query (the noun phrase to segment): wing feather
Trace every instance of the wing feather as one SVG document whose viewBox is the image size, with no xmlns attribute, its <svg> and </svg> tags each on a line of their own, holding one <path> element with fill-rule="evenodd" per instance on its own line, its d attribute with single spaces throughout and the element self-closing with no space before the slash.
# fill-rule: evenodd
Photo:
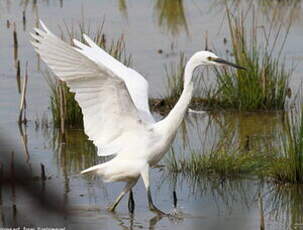
<svg viewBox="0 0 303 230">
<path fill-rule="evenodd" d="M 134 98 L 134 95 L 139 97 L 141 93 L 131 92 L 134 88 L 131 83 L 126 82 L 127 80 L 135 81 L 139 79 L 137 74 L 132 80 L 130 74 L 132 70 L 123 65 L 100 48 L 85 35 L 85 38 L 90 47 L 83 44 L 77 41 L 74 41 L 78 48 L 73 47 L 66 43 L 50 32 L 41 21 L 42 29 L 35 29 L 35 34 L 32 34 L 33 39 L 32 43 L 35 49 L 41 58 L 60 79 L 66 82 L 71 92 L 75 92 L 75 98 L 82 110 L 84 123 L 85 132 L 98 148 L 98 155 L 103 155 L 118 154 L 122 150 L 126 143 L 120 142 L 122 136 L 131 129 L 139 129 L 153 121 L 153 119 L 146 104 L 140 100 Z M 147 86 L 145 85 L 139 89 L 146 94 L 146 102 L 147 100 Z M 147 81 L 140 75 L 140 82 Z M 144 113 L 148 115 L 145 118 Z"/>
</svg>

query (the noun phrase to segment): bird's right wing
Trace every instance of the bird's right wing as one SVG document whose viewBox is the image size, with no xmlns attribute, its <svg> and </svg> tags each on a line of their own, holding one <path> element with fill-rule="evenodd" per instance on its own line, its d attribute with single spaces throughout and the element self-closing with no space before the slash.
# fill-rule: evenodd
<svg viewBox="0 0 303 230">
<path fill-rule="evenodd" d="M 66 82 L 71 92 L 75 92 L 75 98 L 81 107 L 83 115 L 85 132 L 98 148 L 98 155 L 109 155 L 118 153 L 128 144 L 123 142 L 123 135 L 130 131 L 136 131 L 149 123 L 142 119 L 129 93 L 124 81 L 113 72 L 100 63 L 96 63 L 93 58 L 86 56 L 86 54 L 64 42 L 52 33 L 41 23 L 44 30 L 36 29 L 34 34 L 31 34 L 33 38 L 32 44 L 41 58 L 60 79 Z"/>
</svg>

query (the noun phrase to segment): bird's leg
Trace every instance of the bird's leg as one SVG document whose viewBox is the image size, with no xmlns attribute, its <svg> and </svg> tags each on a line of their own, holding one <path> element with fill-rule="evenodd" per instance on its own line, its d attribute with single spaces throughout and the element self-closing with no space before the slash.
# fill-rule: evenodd
<svg viewBox="0 0 303 230">
<path fill-rule="evenodd" d="M 134 212 L 135 206 L 133 195 L 133 192 L 131 188 L 129 194 L 128 206 L 128 209 L 131 214 L 135 213 Z"/>
<path fill-rule="evenodd" d="M 148 165 L 142 170 L 141 175 L 143 179 L 144 183 L 144 184 L 146 188 L 148 201 L 149 209 L 157 214 L 162 216 L 167 215 L 167 214 L 158 209 L 153 203 L 153 202 L 150 189 L 149 182 L 149 167 Z"/>
<path fill-rule="evenodd" d="M 177 197 L 176 190 L 174 190 L 173 193 L 173 200 L 174 208 L 177 208 L 177 200 L 178 202 Z"/>
<path fill-rule="evenodd" d="M 107 208 L 108 211 L 113 212 L 114 212 L 116 207 L 127 192 L 136 184 L 137 180 L 137 179 L 134 181 L 128 182 L 125 186 L 121 193 L 120 194 L 116 199 L 114 203 Z"/>
<path fill-rule="evenodd" d="M 155 206 L 153 202 L 151 194 L 150 187 L 148 187 L 147 190 L 148 203 L 149 207 L 150 210 L 158 214 L 159 215 L 163 216 L 164 215 L 168 215 L 162 211 Z"/>
</svg>

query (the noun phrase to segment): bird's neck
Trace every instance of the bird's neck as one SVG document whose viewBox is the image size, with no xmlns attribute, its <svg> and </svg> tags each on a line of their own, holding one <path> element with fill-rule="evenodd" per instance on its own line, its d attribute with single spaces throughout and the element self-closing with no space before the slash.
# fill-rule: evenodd
<svg viewBox="0 0 303 230">
<path fill-rule="evenodd" d="M 178 101 L 171 111 L 169 113 L 166 118 L 159 122 L 159 125 L 166 130 L 166 133 L 170 136 L 174 136 L 177 130 L 181 124 L 190 102 L 192 97 L 193 91 L 194 85 L 193 87 L 192 76 L 194 71 L 196 67 L 191 59 L 190 59 L 188 63 L 186 65 L 184 72 L 184 87 L 181 95 Z"/>
</svg>

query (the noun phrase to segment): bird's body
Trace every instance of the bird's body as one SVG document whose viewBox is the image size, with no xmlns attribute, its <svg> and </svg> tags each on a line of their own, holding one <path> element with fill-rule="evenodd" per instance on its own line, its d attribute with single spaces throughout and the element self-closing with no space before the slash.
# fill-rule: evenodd
<svg viewBox="0 0 303 230">
<path fill-rule="evenodd" d="M 81 107 L 83 115 L 85 132 L 97 147 L 99 156 L 115 155 L 115 157 L 107 162 L 86 169 L 81 173 L 95 173 L 99 175 L 107 182 L 124 181 L 126 186 L 113 204 L 108 208 L 112 212 L 124 195 L 131 190 L 141 176 L 146 187 L 150 209 L 164 214 L 154 206 L 151 195 L 149 181 L 149 169 L 159 162 L 170 147 L 187 110 L 194 89 L 192 78 L 194 70 L 201 65 L 217 65 L 228 64 L 238 68 L 242 68 L 234 64 L 227 62 L 208 51 L 199 51 L 191 57 L 186 65 L 184 72 L 184 89 L 177 103 L 164 120 L 156 122 L 151 114 L 148 103 L 148 84 L 144 77 L 134 70 L 125 66 L 96 45 L 89 37 L 83 35 L 88 46 L 74 39 L 74 47 L 64 42 L 48 30 L 44 24 L 40 22 L 44 30 L 35 29 L 32 43 L 42 60 L 46 63 L 59 79 L 66 82 L 71 92 L 75 92 L 75 98 Z"/>
</svg>

